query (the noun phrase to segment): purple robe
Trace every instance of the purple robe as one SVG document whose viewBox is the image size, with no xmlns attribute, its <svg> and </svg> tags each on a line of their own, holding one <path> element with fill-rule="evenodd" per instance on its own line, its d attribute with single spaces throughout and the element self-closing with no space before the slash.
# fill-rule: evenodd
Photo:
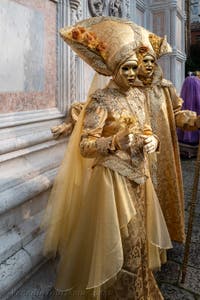
<svg viewBox="0 0 200 300">
<path fill-rule="evenodd" d="M 199 116 L 200 114 L 200 80 L 198 77 L 194 76 L 188 76 L 190 77 L 186 77 L 182 86 L 181 93 L 181 97 L 184 101 L 182 108 L 182 110 L 188 110 L 195 111 Z M 200 132 L 199 130 L 191 131 L 187 131 L 185 130 L 177 129 L 178 139 L 180 143 L 182 143 L 190 145 L 198 145 L 199 142 Z"/>
</svg>

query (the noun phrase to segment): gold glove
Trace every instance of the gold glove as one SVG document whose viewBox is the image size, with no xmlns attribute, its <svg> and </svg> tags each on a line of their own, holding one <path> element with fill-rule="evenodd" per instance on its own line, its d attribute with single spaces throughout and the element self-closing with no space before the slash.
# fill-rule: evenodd
<svg viewBox="0 0 200 300">
<path fill-rule="evenodd" d="M 196 126 L 199 130 L 200 128 L 200 115 L 198 115 L 195 122 L 196 124 Z"/>
<path fill-rule="evenodd" d="M 117 133 L 114 137 L 113 142 L 116 149 L 125 151 L 129 148 L 130 148 L 131 145 L 133 141 L 133 134 L 130 134 L 130 133 L 129 129 L 123 129 Z"/>
<path fill-rule="evenodd" d="M 73 129 L 73 125 L 70 121 L 70 123 L 63 123 L 59 125 L 52 127 L 51 130 L 52 133 L 54 138 L 56 139 L 63 135 L 70 135 Z"/>
<path fill-rule="evenodd" d="M 176 122 L 176 126 L 181 128 L 186 129 L 188 127 L 193 127 L 195 126 L 196 116 L 196 112 L 188 110 L 181 110 L 183 111 L 179 111 L 176 115 L 175 118 Z"/>
</svg>

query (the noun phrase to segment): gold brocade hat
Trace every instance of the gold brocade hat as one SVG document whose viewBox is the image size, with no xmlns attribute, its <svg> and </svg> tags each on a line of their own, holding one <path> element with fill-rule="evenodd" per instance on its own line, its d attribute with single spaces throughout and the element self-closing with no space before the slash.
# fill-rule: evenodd
<svg viewBox="0 0 200 300">
<path fill-rule="evenodd" d="M 157 48 L 149 37 L 152 35 L 159 39 L 160 38 L 143 28 L 130 21 L 124 19 L 112 17 L 93 17 L 77 23 L 73 26 L 67 27 L 60 29 L 60 34 L 63 39 L 78 55 L 96 71 L 101 74 L 109 76 L 113 75 L 116 67 L 123 63 L 126 59 L 135 53 L 138 48 L 145 46 L 149 50 L 157 55 L 157 52 L 161 50 L 161 47 Z M 168 51 L 167 47 L 159 53 L 160 56 Z"/>
<path fill-rule="evenodd" d="M 148 54 L 152 55 L 155 59 L 159 59 L 160 57 L 164 55 L 172 52 L 172 49 L 170 45 L 168 44 L 166 36 L 163 37 L 165 38 L 162 38 L 152 33 L 148 33 L 148 38 L 152 48 L 147 47 L 144 45 L 138 48 L 137 51 L 137 56 L 140 64 L 142 60 L 144 56 L 145 56 Z M 145 35 L 147 34 L 145 33 L 144 33 Z"/>
</svg>

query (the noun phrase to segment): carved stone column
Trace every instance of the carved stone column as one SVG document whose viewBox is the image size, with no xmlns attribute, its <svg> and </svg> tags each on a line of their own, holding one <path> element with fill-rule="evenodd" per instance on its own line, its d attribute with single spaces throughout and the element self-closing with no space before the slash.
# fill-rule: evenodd
<svg viewBox="0 0 200 300">
<path fill-rule="evenodd" d="M 76 74 L 76 54 L 72 51 L 70 51 L 70 101 L 71 103 L 77 100 L 78 100 L 76 96 L 76 80 L 77 82 Z M 70 6 L 70 14 L 71 24 L 73 24 L 77 22 L 78 20 L 80 10 L 79 12 L 79 10 L 81 2 L 80 0 L 69 0 Z"/>
<path fill-rule="evenodd" d="M 176 87 L 179 92 L 183 81 L 184 75 L 185 50 L 184 47 L 184 0 L 177 1 L 173 0 L 168 0 L 164 2 L 159 2 L 159 4 L 157 0 L 151 0 L 150 3 L 147 3 L 151 15 L 152 23 L 152 28 L 148 28 L 160 36 L 167 35 L 168 41 L 171 45 L 173 50 L 172 54 L 161 59 L 161 64 L 163 68 L 164 72 L 166 78 L 172 81 Z"/>
</svg>

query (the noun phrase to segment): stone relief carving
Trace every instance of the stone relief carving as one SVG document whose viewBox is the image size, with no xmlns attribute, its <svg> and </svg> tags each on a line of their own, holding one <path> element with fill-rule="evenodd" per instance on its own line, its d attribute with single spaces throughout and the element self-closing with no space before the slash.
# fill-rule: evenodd
<svg viewBox="0 0 200 300">
<path fill-rule="evenodd" d="M 118 17 L 122 17 L 123 5 L 122 0 L 110 0 L 109 5 L 109 15 L 111 16 Z"/>
<path fill-rule="evenodd" d="M 88 0 L 88 5 L 91 16 L 95 17 L 96 16 L 101 16 L 105 13 L 104 12 L 106 5 L 106 0 Z"/>
<path fill-rule="evenodd" d="M 71 20 L 72 24 L 76 22 L 77 20 L 81 18 L 82 11 L 81 8 L 81 0 L 69 0 L 71 12 Z"/>
<path fill-rule="evenodd" d="M 130 7 L 130 0 L 88 0 L 88 4 L 90 15 L 94 17 L 97 16 L 108 15 L 116 17 L 122 17 L 129 18 L 130 16 L 130 11 L 129 13 Z"/>
<path fill-rule="evenodd" d="M 80 5 L 80 2 L 82 1 L 78 0 L 69 0 L 71 10 L 77 10 Z"/>
<path fill-rule="evenodd" d="M 80 20 L 82 16 L 82 9 L 81 5 L 80 5 L 77 10 L 76 12 L 76 16 L 77 20 Z"/>
<path fill-rule="evenodd" d="M 130 0 L 125 0 L 125 14 L 126 18 L 130 18 Z"/>
</svg>

